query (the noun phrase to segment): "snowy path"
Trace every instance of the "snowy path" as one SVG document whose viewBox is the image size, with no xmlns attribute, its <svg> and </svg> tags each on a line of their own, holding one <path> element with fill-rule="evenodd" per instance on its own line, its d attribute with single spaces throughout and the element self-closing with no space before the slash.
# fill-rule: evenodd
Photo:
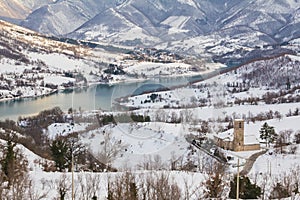
<svg viewBox="0 0 300 200">
<path fill-rule="evenodd" d="M 254 164 L 258 157 L 266 153 L 268 151 L 266 150 L 259 152 L 254 154 L 249 157 L 250 158 L 246 160 L 246 162 L 245 166 L 244 166 L 242 171 L 240 173 L 241 176 L 246 176 L 251 170 Z"/>
</svg>

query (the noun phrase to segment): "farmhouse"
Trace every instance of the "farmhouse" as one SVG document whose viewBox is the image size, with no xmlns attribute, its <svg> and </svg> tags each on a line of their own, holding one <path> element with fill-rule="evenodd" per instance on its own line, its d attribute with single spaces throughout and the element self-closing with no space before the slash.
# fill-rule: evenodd
<svg viewBox="0 0 300 200">
<path fill-rule="evenodd" d="M 214 137 L 215 141 L 218 146 L 222 148 L 227 150 L 238 151 L 247 151 L 260 150 L 260 145 L 255 135 L 251 134 L 248 130 L 245 132 L 244 120 L 240 119 L 238 119 L 234 121 L 234 128 L 233 130 L 231 129 L 225 132 L 219 134 Z"/>
</svg>

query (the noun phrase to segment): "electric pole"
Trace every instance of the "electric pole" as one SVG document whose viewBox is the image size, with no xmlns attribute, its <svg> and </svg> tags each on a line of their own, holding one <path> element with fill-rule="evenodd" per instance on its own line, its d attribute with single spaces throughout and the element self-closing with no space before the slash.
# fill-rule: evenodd
<svg viewBox="0 0 300 200">
<path fill-rule="evenodd" d="M 237 168 L 238 166 L 237 171 L 237 182 L 236 195 L 236 199 L 239 200 L 239 157 L 238 159 L 238 163 L 237 166 L 238 164 Z"/>
<path fill-rule="evenodd" d="M 72 155 L 71 154 L 72 158 L 71 165 L 72 177 L 72 200 L 74 200 L 74 160 L 73 151 L 73 147 L 72 149 L 72 153 L 71 151 Z"/>
</svg>

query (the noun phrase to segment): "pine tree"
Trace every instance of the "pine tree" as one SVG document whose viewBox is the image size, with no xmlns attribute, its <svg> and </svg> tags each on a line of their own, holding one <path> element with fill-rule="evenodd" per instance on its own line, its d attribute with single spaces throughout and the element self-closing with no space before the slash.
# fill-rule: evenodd
<svg viewBox="0 0 300 200">
<path fill-rule="evenodd" d="M 12 133 L 10 133 L 4 136 L 7 141 L 5 145 L 1 146 L 3 150 L 0 160 L 1 164 L 0 177 L 0 187 L 1 199 L 25 199 L 26 194 L 29 187 L 28 187 L 30 180 L 28 174 L 28 162 L 25 157 L 22 153 L 19 148 L 16 147 L 15 139 Z"/>
<path fill-rule="evenodd" d="M 277 134 L 275 132 L 274 127 L 268 125 L 267 122 L 265 122 L 260 130 L 260 137 L 261 139 L 266 141 L 266 145 L 269 146 L 270 143 L 274 142 L 277 136 Z"/>
<path fill-rule="evenodd" d="M 80 156 L 84 155 L 86 151 L 84 147 L 80 142 L 78 138 L 78 137 L 73 136 L 75 137 L 60 137 L 51 142 L 50 148 L 52 156 L 56 166 L 59 171 L 62 171 L 67 168 L 70 172 L 72 167 L 71 163 L 72 159 L 77 160 Z"/>
<path fill-rule="evenodd" d="M 15 142 L 14 144 L 10 138 L 7 142 L 7 144 L 4 151 L 4 155 L 3 159 L 1 163 L 3 172 L 4 172 L 5 177 L 9 183 L 10 184 L 11 184 L 14 174 L 15 162 L 16 158 L 15 157 L 14 146 L 15 148 L 16 144 Z"/>
<path fill-rule="evenodd" d="M 52 142 L 50 146 L 50 148 L 52 155 L 53 159 L 58 170 L 61 172 L 65 169 L 67 165 L 67 161 L 66 156 L 67 156 L 68 148 L 67 143 L 62 139 L 60 138 L 53 141 Z"/>
<path fill-rule="evenodd" d="M 66 144 L 68 149 L 66 154 L 67 164 L 66 162 L 69 171 L 71 171 L 72 165 L 72 156 L 74 160 L 74 162 L 78 163 L 79 162 L 84 163 L 86 159 L 85 154 L 86 156 L 86 150 L 85 146 L 81 143 L 78 137 L 79 136 L 74 135 L 67 138 L 65 138 Z"/>
</svg>

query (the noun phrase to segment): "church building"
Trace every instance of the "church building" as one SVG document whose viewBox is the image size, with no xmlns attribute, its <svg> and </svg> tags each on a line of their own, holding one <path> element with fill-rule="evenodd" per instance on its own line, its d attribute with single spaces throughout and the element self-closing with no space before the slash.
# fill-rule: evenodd
<svg viewBox="0 0 300 200">
<path fill-rule="evenodd" d="M 218 146 L 224 149 L 234 151 L 249 151 L 260 150 L 260 145 L 255 135 L 248 132 L 248 130 L 245 134 L 245 127 L 244 120 L 242 119 L 236 119 L 238 120 L 234 120 L 234 128 L 233 130 L 231 129 L 225 132 L 219 134 L 215 136 L 215 141 Z"/>
</svg>

